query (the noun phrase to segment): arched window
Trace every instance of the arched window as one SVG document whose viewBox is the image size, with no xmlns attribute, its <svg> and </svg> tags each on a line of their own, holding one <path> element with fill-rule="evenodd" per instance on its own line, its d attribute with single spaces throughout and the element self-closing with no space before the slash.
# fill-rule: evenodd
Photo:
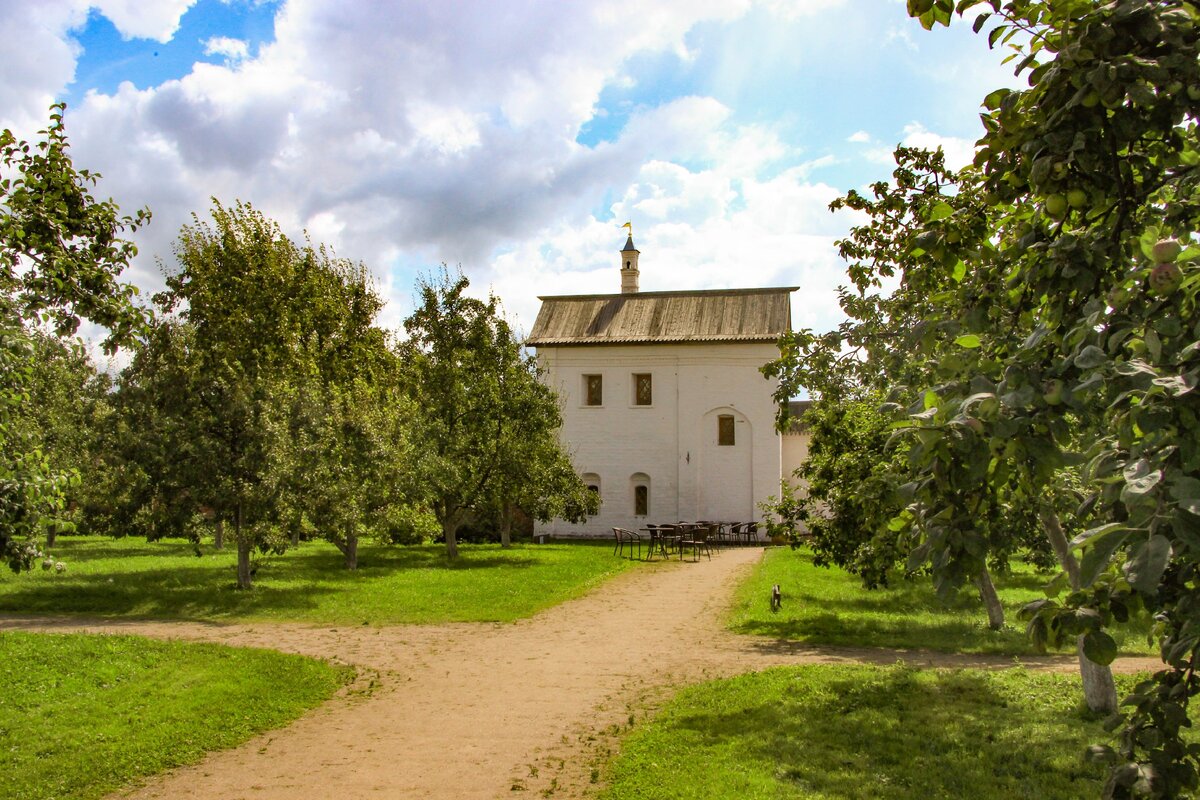
<svg viewBox="0 0 1200 800">
<path fill-rule="evenodd" d="M 594 492 L 598 497 L 602 497 L 601 492 L 601 479 L 597 473 L 583 473 L 580 477 L 582 481 L 589 491 Z"/>
<path fill-rule="evenodd" d="M 634 473 L 631 477 L 631 481 L 633 501 L 633 512 L 635 516 L 648 516 L 650 507 L 650 479 L 648 475 L 640 473 Z"/>
</svg>

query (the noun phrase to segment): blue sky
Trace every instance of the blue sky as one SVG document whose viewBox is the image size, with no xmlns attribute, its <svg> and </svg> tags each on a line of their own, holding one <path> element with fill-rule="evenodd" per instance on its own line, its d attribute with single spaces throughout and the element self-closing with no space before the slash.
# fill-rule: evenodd
<svg viewBox="0 0 1200 800">
<path fill-rule="evenodd" d="M 793 309 L 795 326 L 828 329 L 840 319 L 835 290 L 845 277 L 833 243 L 855 220 L 826 212 L 830 199 L 890 174 L 889 153 L 897 143 L 944 146 L 952 160 L 966 161 L 979 130 L 978 105 L 986 91 L 1012 82 L 1011 73 L 963 21 L 928 34 L 905 16 L 903 0 L 662 0 L 650 6 L 628 0 L 329 3 L 316 0 L 159 0 L 153 5 L 127 0 L 0 0 L 0 17 L 13 45 L 0 54 L 0 124 L 29 136 L 43 123 L 49 102 L 68 101 L 67 127 L 77 163 L 104 174 L 100 188 L 128 210 L 149 205 L 155 221 L 137 236 L 142 255 L 130 277 L 149 291 L 158 287 L 180 225 L 209 208 L 210 199 L 250 201 L 297 236 L 304 230 L 342 255 L 369 264 L 389 302 L 383 322 L 396 327 L 409 309 L 413 281 L 444 263 L 463 266 L 478 292 L 495 291 L 520 327 L 532 325 L 539 294 L 617 291 L 621 223 L 631 218 L 641 255 L 643 290 L 801 284 Z"/>
<path fill-rule="evenodd" d="M 70 31 L 69 36 L 81 46 L 73 80 L 60 97 L 73 106 L 81 102 L 89 90 L 112 95 L 122 81 L 129 81 L 141 89 L 151 88 L 169 80 L 185 77 L 197 62 L 224 63 L 223 55 L 206 52 L 206 43 L 215 38 L 226 37 L 246 42 L 251 53 L 255 53 L 261 44 L 272 40 L 277 2 L 225 2 L 221 0 L 200 0 L 180 17 L 178 31 L 166 42 L 142 37 L 125 38 L 108 17 L 95 7 L 89 10 L 84 24 Z"/>
</svg>

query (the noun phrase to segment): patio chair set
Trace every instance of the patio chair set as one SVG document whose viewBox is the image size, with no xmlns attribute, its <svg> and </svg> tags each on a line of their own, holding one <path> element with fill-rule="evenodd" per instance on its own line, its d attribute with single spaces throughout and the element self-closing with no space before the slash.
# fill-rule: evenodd
<svg viewBox="0 0 1200 800">
<path fill-rule="evenodd" d="M 699 559 L 701 552 L 711 559 L 713 546 L 720 547 L 755 544 L 759 542 L 756 522 L 733 523 L 706 521 L 649 525 L 636 531 L 614 526 L 614 555 L 624 555 L 627 548 L 631 559 L 637 553 L 637 558 L 641 560 L 645 544 L 645 560 L 652 560 L 656 554 L 667 558 L 676 553 L 682 561 L 685 553 L 690 553 L 694 561 Z"/>
</svg>

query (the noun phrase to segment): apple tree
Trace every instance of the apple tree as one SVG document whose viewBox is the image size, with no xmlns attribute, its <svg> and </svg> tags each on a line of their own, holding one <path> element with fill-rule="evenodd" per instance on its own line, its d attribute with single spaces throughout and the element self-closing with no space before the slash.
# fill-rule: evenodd
<svg viewBox="0 0 1200 800">
<path fill-rule="evenodd" d="M 170 533 L 195 536 L 199 515 L 231 528 L 238 551 L 237 582 L 241 589 L 252 585 L 251 555 L 255 550 L 278 551 L 289 545 L 288 529 L 310 507 L 307 489 L 324 466 L 312 463 L 317 451 L 338 462 L 330 468 L 342 485 L 370 486 L 359 469 L 373 468 L 371 449 L 361 438 L 361 404 L 384 400 L 381 395 L 354 391 L 355 381 L 371 382 L 388 356 L 384 333 L 371 325 L 380 305 L 364 267 L 333 257 L 323 248 L 296 245 L 273 222 L 244 202 L 228 208 L 214 201 L 211 224 L 198 219 L 182 229 L 175 248 L 180 269 L 167 277 L 167 290 L 155 298 L 162 317 L 121 388 L 131 410 L 129 471 L 142 477 L 144 490 L 129 509 L 153 537 Z M 331 537 L 342 543 L 350 523 L 325 515 Z M 329 448 L 312 450 L 314 440 Z"/>
<path fill-rule="evenodd" d="M 596 501 L 583 485 L 556 437 L 561 418 L 555 395 L 538 382 L 532 360 L 523 353 L 494 296 L 484 300 L 467 296 L 468 278 L 443 272 L 439 280 L 422 281 L 418 286 L 419 304 L 404 324 L 409 337 L 402 345 L 406 385 L 412 404 L 415 426 L 421 435 L 413 454 L 425 502 L 441 525 L 449 559 L 458 557 L 457 532 L 463 523 L 480 515 L 497 514 L 503 522 L 515 503 L 539 517 L 562 514 L 577 517 L 596 510 Z"/>
<path fill-rule="evenodd" d="M 967 442 L 1003 457 L 989 459 L 982 475 L 993 485 L 1003 481 L 1037 510 L 1065 568 L 1060 590 L 1027 610 L 1032 635 L 1046 642 L 1078 641 L 1083 666 L 1108 663 L 1117 650 L 1107 629 L 1143 609 L 1152 616 L 1164 668 L 1136 689 L 1109 720 L 1119 739 L 1116 748 L 1096 747 L 1092 757 L 1111 762 L 1107 797 L 1177 797 L 1200 784 L 1198 751 L 1184 739 L 1191 700 L 1200 689 L 1195 671 L 1200 655 L 1200 393 L 1200 329 L 1197 301 L 1200 290 L 1200 135 L 1200 9 L 1182 0 L 1049 1 L 941 0 L 910 9 L 926 27 L 951 23 L 952 12 L 973 14 L 993 45 L 1006 48 L 1029 88 L 988 94 L 971 182 L 979 191 L 926 216 L 910 245 L 932 255 L 956 281 L 941 313 L 933 310 L 910 346 L 925 353 L 950 337 L 959 347 L 959 360 L 936 371 L 923 409 L 911 408 L 908 424 L 922 449 L 911 505 L 915 518 L 932 522 L 945 513 L 951 495 L 939 477 L 944 454 Z M 1072 513 L 1089 527 L 1068 542 L 1059 520 L 1061 494 L 1051 491 L 1064 469 L 1077 471 L 1081 496 Z M 933 561 L 956 531 L 951 513 L 943 540 L 926 539 Z M 1099 708 L 1107 687 L 1084 682 L 1091 706 Z M 962 236 L 978 219 L 984 222 L 982 235 Z"/>
<path fill-rule="evenodd" d="M 108 334 L 102 345 L 108 353 L 132 341 L 145 325 L 145 313 L 134 302 L 137 289 L 118 280 L 137 248 L 125 237 L 149 220 L 148 210 L 124 217 L 112 200 L 97 200 L 90 192 L 100 175 L 73 166 L 63 121 L 64 105 L 51 106 L 50 123 L 35 143 L 20 140 L 9 130 L 0 131 L 0 556 L 15 570 L 27 569 L 39 551 L 40 536 L 64 510 L 64 491 L 78 475 L 51 464 L 33 432 L 20 422 L 21 410 L 28 402 L 28 386 L 34 378 L 36 346 L 30 328 L 47 323 L 60 335 L 73 335 L 84 320 L 106 327 Z"/>
</svg>

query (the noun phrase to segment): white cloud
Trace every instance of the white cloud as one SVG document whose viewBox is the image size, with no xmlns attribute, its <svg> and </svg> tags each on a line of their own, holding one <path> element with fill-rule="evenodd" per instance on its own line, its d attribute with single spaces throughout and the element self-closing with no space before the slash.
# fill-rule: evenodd
<svg viewBox="0 0 1200 800">
<path fill-rule="evenodd" d="M 887 31 L 885 38 L 885 43 L 898 42 L 907 50 L 913 53 L 919 52 L 918 46 L 913 39 L 909 30 L 900 28 L 892 28 Z"/>
<path fill-rule="evenodd" d="M 165 42 L 169 41 L 178 29 L 181 16 L 194 4 L 196 0 L 154 0 L 150 2 L 143 0 L 94 0 L 93 5 L 110 20 L 125 39 L 142 38 Z"/>
<path fill-rule="evenodd" d="M 905 126 L 903 144 L 910 147 L 920 147 L 931 150 L 941 147 L 945 153 L 946 165 L 954 170 L 972 163 L 974 156 L 974 142 L 961 138 L 941 135 L 927 130 L 920 122 L 913 122 Z"/>
<path fill-rule="evenodd" d="M 832 243 L 849 224 L 826 209 L 837 194 L 830 172 L 848 160 L 839 140 L 848 130 L 856 159 L 892 159 L 868 131 L 893 130 L 908 143 L 941 142 L 958 159 L 968 142 L 934 134 L 935 117 L 896 132 L 897 120 L 881 126 L 874 117 L 822 120 L 836 140 L 808 151 L 794 140 L 796 119 L 742 113 L 719 78 L 654 100 L 652 78 L 636 71 L 643 60 L 677 63 L 680 74 L 739 64 L 745 49 L 714 55 L 722 26 L 752 12 L 753 0 L 565 0 L 555 3 L 344 3 L 286 0 L 276 13 L 275 40 L 255 48 L 226 36 L 207 40 L 205 49 L 225 62 L 196 64 L 184 77 L 141 90 L 127 83 L 110 95 L 93 93 L 69 112 L 68 127 L 77 163 L 105 174 L 97 193 L 114 196 L 126 211 L 149 204 L 156 218 L 138 240 L 144 255 L 134 271 L 137 281 L 152 291 L 161 283 L 154 255 L 170 263 L 170 244 L 191 212 L 205 213 L 211 197 L 247 200 L 296 235 L 304 228 L 344 256 L 370 264 L 391 302 L 383 321 L 397 325 L 407 307 L 412 275 L 443 262 L 463 265 L 482 294 L 491 284 L 526 328 L 532 324 L 537 294 L 617 290 L 616 251 L 625 240 L 617 225 L 632 217 L 643 256 L 643 288 L 803 284 L 796 298 L 796 324 L 828 329 L 840 318 L 834 288 L 846 278 Z M 0 23 L 13 32 L 1 61 L 0 106 L 6 120 L 45 121 L 45 106 L 71 82 L 78 52 L 67 31 L 86 21 L 86 0 L 0 1 Z M 808 15 L 810 19 L 780 30 L 769 50 L 786 55 L 804 49 L 790 38 L 814 29 L 827 38 L 838 14 L 866 16 L 845 0 L 762 0 L 769 14 L 752 16 L 758 28 Z M 134 0 L 104 4 L 124 36 L 171 37 L 189 3 L 172 0 L 133 20 Z M 599 105 L 606 89 L 640 97 L 621 130 L 593 148 L 575 141 L 582 126 L 606 112 Z M 759 86 L 775 78 L 752 71 L 728 85 Z"/>
<path fill-rule="evenodd" d="M 848 212 L 832 215 L 827 204 L 842 193 L 826 184 L 808 182 L 806 164 L 770 176 L 730 168 L 744 148 L 763 134 L 759 129 L 744 129 L 745 142 L 725 130 L 710 137 L 723 146 L 709 167 L 694 169 L 663 161 L 650 161 L 641 167 L 626 193 L 610 207 L 611 220 L 599 220 L 591 215 L 577 225 L 560 223 L 495 258 L 490 281 L 524 330 L 530 329 L 539 305 L 529 287 L 536 287 L 536 294 L 611 293 L 619 290 L 619 252 L 625 233 L 619 226 L 625 219 L 633 220 L 635 243 L 642 252 L 640 284 L 643 291 L 721 287 L 799 285 L 803 288 L 793 296 L 793 324 L 823 330 L 834 328 L 843 316 L 837 301 L 837 286 L 846 282 L 844 268 L 833 242 L 845 234 L 854 217 Z"/>
<path fill-rule="evenodd" d="M 246 59 L 249 55 L 249 49 L 246 41 L 224 36 L 213 36 L 204 42 L 206 55 L 220 55 L 226 58 L 228 62 L 236 62 Z"/>
</svg>

